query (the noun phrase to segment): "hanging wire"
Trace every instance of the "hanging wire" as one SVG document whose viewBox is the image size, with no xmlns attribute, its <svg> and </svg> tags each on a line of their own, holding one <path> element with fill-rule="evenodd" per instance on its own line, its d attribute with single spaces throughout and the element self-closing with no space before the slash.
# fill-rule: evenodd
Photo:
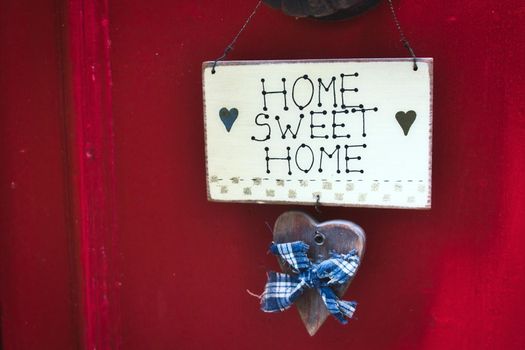
<svg viewBox="0 0 525 350">
<path fill-rule="evenodd" d="M 245 29 L 251 20 L 255 15 L 262 3 L 262 0 L 259 0 L 257 4 L 252 12 L 247 18 L 243 25 L 239 31 L 235 36 L 229 45 L 227 45 L 222 55 L 219 57 L 214 61 L 211 73 L 215 74 L 216 70 L 215 69 L 218 62 L 226 58 L 230 51 L 232 51 L 237 40 L 242 33 Z"/>
<path fill-rule="evenodd" d="M 233 39 L 226 47 L 222 55 L 214 60 L 211 73 L 214 74 L 216 73 L 216 67 L 218 62 L 225 59 L 229 53 L 233 50 L 236 43 L 239 37 L 243 32 L 257 12 L 261 5 L 264 0 L 259 0 L 251 13 L 247 18 L 242 26 Z M 403 31 L 399 20 L 392 2 L 392 0 L 387 0 L 389 5 L 390 11 L 395 25 L 397 29 L 400 36 L 400 40 L 404 46 L 408 51 L 413 60 L 413 70 L 416 71 L 418 70 L 417 59 L 415 54 L 408 40 Z"/>
<path fill-rule="evenodd" d="M 411 46 L 402 29 L 392 2 L 392 0 L 387 0 L 389 5 L 393 20 L 395 24 L 400 36 L 400 40 L 405 48 L 406 48 L 413 59 L 413 70 L 418 71 L 417 60 L 416 56 Z"/>
</svg>

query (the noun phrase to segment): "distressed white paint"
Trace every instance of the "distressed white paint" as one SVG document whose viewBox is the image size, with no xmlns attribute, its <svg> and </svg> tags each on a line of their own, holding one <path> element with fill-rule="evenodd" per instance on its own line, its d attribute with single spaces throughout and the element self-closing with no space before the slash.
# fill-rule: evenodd
<svg viewBox="0 0 525 350">
<path fill-rule="evenodd" d="M 418 59 L 418 71 L 412 71 L 412 59 L 361 59 L 355 60 L 289 61 L 256 61 L 222 62 L 217 64 L 216 73 L 212 74 L 212 62 L 203 63 L 204 112 L 206 135 L 207 175 L 208 195 L 210 200 L 221 201 L 270 203 L 315 203 L 318 194 L 322 205 L 410 208 L 430 208 L 431 172 L 432 76 L 432 59 Z M 377 111 L 365 111 L 366 137 L 362 136 L 362 112 L 336 115 L 336 124 L 344 123 L 346 127 L 336 127 L 336 135 L 350 134 L 351 138 L 332 138 L 332 110 L 341 111 L 341 74 L 350 75 L 358 72 L 358 77 L 344 77 L 344 89 L 358 88 L 358 92 L 344 91 L 345 103 L 370 108 L 377 107 Z M 296 79 L 308 75 L 314 86 L 313 101 L 301 111 L 292 100 L 292 88 Z M 295 165 L 295 151 L 303 144 L 308 145 L 314 153 L 314 165 L 307 174 Z M 323 107 L 318 107 L 318 77 L 327 85 L 332 77 L 336 77 L 336 101 L 339 107 L 333 107 L 332 90 L 322 93 Z M 418 114 L 406 137 L 395 116 L 397 112 L 414 110 Z M 288 111 L 283 110 L 283 94 L 266 94 L 268 111 L 263 111 L 262 78 L 264 78 L 266 91 L 282 90 L 282 78 L 286 79 Z M 236 108 L 239 113 L 229 132 L 218 114 L 222 108 Z M 303 78 L 297 82 L 295 96 L 299 102 L 309 100 L 311 84 Z M 330 154 L 336 146 L 340 145 L 340 167 L 341 173 L 337 173 L 336 152 L 331 160 L 323 153 L 323 172 L 319 172 L 320 148 L 324 147 Z M 301 112 L 305 116 L 295 140 L 288 131 L 284 140 L 274 116 L 279 116 L 282 128 L 289 124 L 295 132 Z M 286 156 L 286 147 L 290 147 L 292 176 L 288 174 L 287 161 L 270 161 L 268 175 L 265 147 L 269 148 L 269 157 Z M 363 170 L 363 172 L 346 173 L 345 145 L 367 144 L 366 148 L 352 147 L 348 157 L 360 156 L 361 160 L 353 159 L 349 161 L 348 170 Z M 259 116 L 259 123 L 268 123 L 271 128 L 271 138 L 263 142 L 254 141 L 251 137 L 264 138 L 269 127 L 254 124 L 259 113 L 269 114 L 269 120 Z M 318 112 L 327 111 L 326 115 L 314 114 L 314 125 L 326 124 L 325 128 L 314 128 L 314 135 L 330 135 L 328 139 L 311 137 L 311 111 Z M 310 163 L 311 152 L 305 148 L 298 152 L 299 165 L 306 169 Z"/>
</svg>

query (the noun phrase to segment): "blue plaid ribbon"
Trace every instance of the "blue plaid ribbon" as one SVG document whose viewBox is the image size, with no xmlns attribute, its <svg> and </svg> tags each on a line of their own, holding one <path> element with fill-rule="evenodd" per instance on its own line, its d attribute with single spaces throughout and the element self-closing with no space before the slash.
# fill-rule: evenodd
<svg viewBox="0 0 525 350">
<path fill-rule="evenodd" d="M 264 292 L 261 297 L 261 309 L 266 312 L 275 312 L 287 310 L 303 293 L 308 288 L 316 288 L 330 313 L 342 323 L 347 324 L 347 318 L 351 318 L 358 303 L 340 300 L 331 287 L 336 287 L 345 284 L 354 276 L 360 262 L 359 257 L 355 249 L 343 255 L 332 252 L 330 258 L 317 264 L 310 261 L 307 256 L 309 246 L 301 241 L 279 244 L 273 243 L 270 247 L 271 252 L 285 260 L 295 274 L 292 275 L 274 272 L 269 272 Z"/>
</svg>

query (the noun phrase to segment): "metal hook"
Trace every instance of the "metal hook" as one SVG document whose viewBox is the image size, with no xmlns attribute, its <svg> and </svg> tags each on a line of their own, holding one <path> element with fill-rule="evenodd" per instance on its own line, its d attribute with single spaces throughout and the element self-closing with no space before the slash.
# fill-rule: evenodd
<svg viewBox="0 0 525 350">
<path fill-rule="evenodd" d="M 320 195 L 318 194 L 317 193 L 316 197 L 315 210 L 319 213 L 321 213 L 320 206 L 321 206 L 320 199 Z"/>
</svg>

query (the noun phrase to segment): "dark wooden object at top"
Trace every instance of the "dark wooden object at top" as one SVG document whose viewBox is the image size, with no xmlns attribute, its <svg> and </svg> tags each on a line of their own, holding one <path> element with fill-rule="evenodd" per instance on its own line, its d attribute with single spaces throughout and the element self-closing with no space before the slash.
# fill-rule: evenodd
<svg viewBox="0 0 525 350">
<path fill-rule="evenodd" d="M 365 247 L 365 235 L 363 230 L 357 225 L 349 221 L 337 220 L 318 223 L 312 218 L 303 212 L 291 211 L 282 214 L 275 223 L 273 235 L 275 243 L 283 243 L 301 240 L 309 245 L 308 257 L 315 262 L 329 258 L 329 252 L 334 251 L 342 254 L 349 253 L 353 248 L 357 250 L 360 258 L 362 259 Z M 328 311 L 321 297 L 316 289 L 308 289 L 295 303 L 309 334 L 314 335 L 329 315 Z M 346 285 L 333 289 L 340 298 L 344 295 L 351 281 L 351 279 Z M 284 272 L 291 274 L 293 273 L 289 267 L 283 260 L 279 258 L 279 263 Z"/>
<path fill-rule="evenodd" d="M 364 12 L 370 9 L 378 4 L 380 0 L 263 0 L 264 3 L 272 7 L 280 10 L 289 16 L 298 17 L 309 17 L 326 20 L 339 20 L 351 18 Z"/>
</svg>

